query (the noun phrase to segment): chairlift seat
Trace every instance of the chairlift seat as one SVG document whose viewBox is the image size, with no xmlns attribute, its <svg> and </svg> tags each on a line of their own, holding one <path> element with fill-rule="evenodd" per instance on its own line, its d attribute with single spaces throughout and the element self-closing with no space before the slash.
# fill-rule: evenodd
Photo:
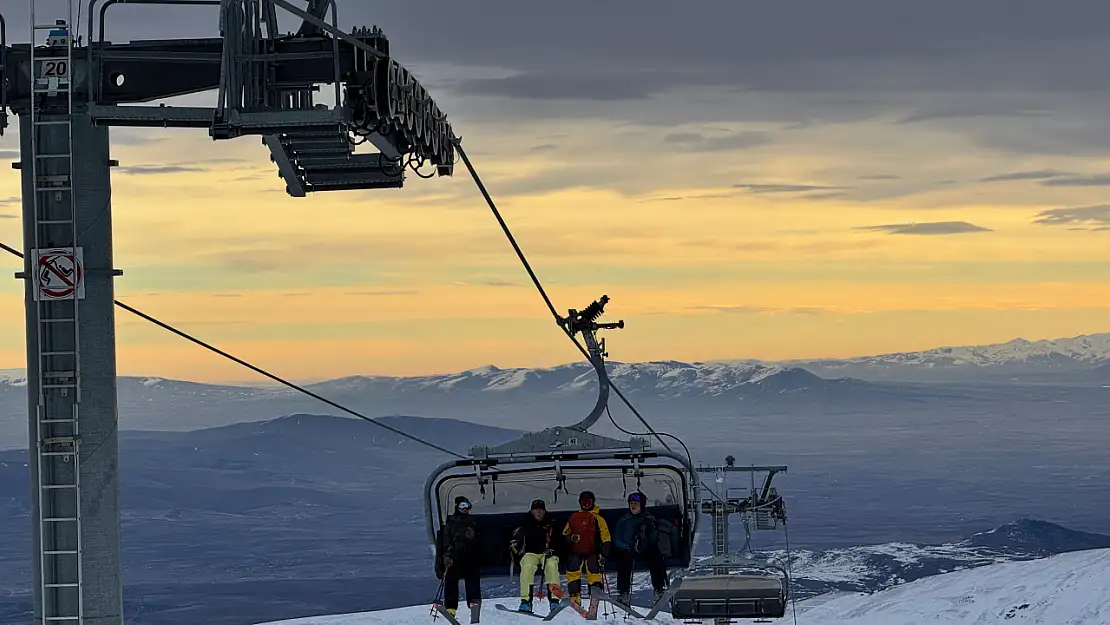
<svg viewBox="0 0 1110 625">
<path fill-rule="evenodd" d="M 786 613 L 787 593 L 784 579 L 771 575 L 725 575 L 688 577 L 683 579 L 679 588 L 675 590 L 671 610 L 672 617 L 678 619 L 755 618 L 782 618 Z"/>
</svg>

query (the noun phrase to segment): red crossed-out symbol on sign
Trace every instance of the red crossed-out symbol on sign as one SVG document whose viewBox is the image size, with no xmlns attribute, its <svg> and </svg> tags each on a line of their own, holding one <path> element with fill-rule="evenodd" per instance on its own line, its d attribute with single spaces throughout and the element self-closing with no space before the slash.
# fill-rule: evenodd
<svg viewBox="0 0 1110 625">
<path fill-rule="evenodd" d="M 66 297 L 74 293 L 76 286 L 81 280 L 81 268 L 75 261 L 73 254 L 65 251 L 51 251 L 41 255 L 39 259 L 39 288 L 43 294 L 52 297 Z M 60 281 L 62 286 L 55 285 L 55 281 Z"/>
</svg>

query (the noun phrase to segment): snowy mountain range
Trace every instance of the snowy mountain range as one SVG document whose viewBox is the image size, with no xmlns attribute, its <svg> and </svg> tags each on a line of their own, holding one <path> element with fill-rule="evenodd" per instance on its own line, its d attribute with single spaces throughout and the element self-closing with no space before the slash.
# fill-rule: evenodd
<svg viewBox="0 0 1110 625">
<path fill-rule="evenodd" d="M 1040 560 L 999 563 L 975 569 L 941 574 L 873 593 L 836 593 L 797 602 L 798 622 L 808 625 L 919 625 L 923 623 L 944 623 L 948 625 L 1012 625 L 1016 623 L 1044 625 L 1105 625 L 1110 622 L 1110 593 L 1105 582 L 1110 576 L 1110 548 L 1051 556 Z M 366 613 L 302 618 L 263 625 L 424 625 L 429 618 L 427 605 Z M 525 618 L 493 609 L 494 602 L 513 606 L 511 595 L 485 601 L 481 622 L 490 625 L 519 625 Z M 565 610 L 551 622 L 577 622 L 578 616 Z M 661 614 L 655 622 L 665 625 L 679 623 Z M 770 622 L 793 623 L 793 614 L 788 610 L 786 617 Z M 623 623 L 623 617 L 618 615 L 605 620 Z"/>
<path fill-rule="evenodd" d="M 611 379 L 636 405 L 667 414 L 684 413 L 689 420 L 746 414 L 814 414 L 840 411 L 898 413 L 926 406 L 939 409 L 944 402 L 992 402 L 1012 392 L 1040 395 L 1021 398 L 1027 405 L 1049 400 L 1033 387 L 1065 386 L 1068 400 L 1076 404 L 1101 403 L 1101 395 L 1086 397 L 1110 381 L 1110 333 L 1032 342 L 1019 339 L 998 345 L 946 348 L 850 359 L 764 363 L 751 361 L 607 363 Z M 589 411 L 596 393 L 596 375 L 588 363 L 578 362 L 547 368 L 501 368 L 489 366 L 453 373 L 410 377 L 352 376 L 304 385 L 310 390 L 372 417 L 394 414 L 413 414 L 464 419 L 489 425 L 531 429 L 580 420 Z M 160 378 L 124 376 L 118 382 L 121 427 L 129 429 L 162 429 L 183 430 L 264 419 L 286 414 L 332 411 L 314 400 L 286 387 L 210 384 Z M 26 405 L 25 379 L 21 371 L 7 370 L 0 378 L 0 448 L 24 445 Z M 1008 385 L 1002 395 L 981 384 Z"/>
</svg>

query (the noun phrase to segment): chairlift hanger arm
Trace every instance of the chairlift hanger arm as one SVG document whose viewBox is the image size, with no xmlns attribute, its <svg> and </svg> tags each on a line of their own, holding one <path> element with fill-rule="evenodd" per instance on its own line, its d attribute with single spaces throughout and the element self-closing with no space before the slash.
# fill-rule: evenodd
<svg viewBox="0 0 1110 625">
<path fill-rule="evenodd" d="M 608 405 L 611 384 L 605 367 L 604 358 L 608 356 L 605 350 L 604 339 L 598 340 L 595 332 L 604 329 L 621 329 L 625 326 L 623 320 L 613 323 L 598 323 L 597 321 L 604 312 L 604 308 L 610 299 L 606 294 L 581 311 L 569 309 L 567 317 L 558 317 L 559 324 L 571 338 L 581 332 L 588 351 L 589 359 L 598 377 L 598 398 L 593 409 L 585 419 L 566 428 L 585 432 L 599 420 Z"/>
</svg>

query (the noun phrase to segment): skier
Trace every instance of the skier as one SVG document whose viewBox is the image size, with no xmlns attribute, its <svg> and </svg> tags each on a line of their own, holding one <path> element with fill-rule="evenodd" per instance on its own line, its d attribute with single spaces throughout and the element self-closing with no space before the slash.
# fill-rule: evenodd
<svg viewBox="0 0 1110 625">
<path fill-rule="evenodd" d="M 645 510 L 646 498 L 644 494 L 638 491 L 630 494 L 627 499 L 629 511 L 617 522 L 614 532 L 614 542 L 618 567 L 617 588 L 619 601 L 627 605 L 631 603 L 631 579 L 636 560 L 646 563 L 649 570 L 654 593 L 654 602 L 658 602 L 665 592 L 666 584 L 665 554 L 661 552 L 659 544 L 660 532 L 660 525 L 656 518 Z"/>
<path fill-rule="evenodd" d="M 436 577 L 444 582 L 444 606 L 451 615 L 455 616 L 459 601 L 459 582 L 464 580 L 467 604 L 474 616 L 480 609 L 481 602 L 480 573 L 481 555 L 478 529 L 474 519 L 470 517 L 471 503 L 465 496 L 457 496 L 455 500 L 455 512 L 448 517 L 445 527 L 441 530 L 437 540 L 435 568 Z"/>
<path fill-rule="evenodd" d="M 520 589 L 521 603 L 518 611 L 532 613 L 532 587 L 536 571 L 541 570 L 547 587 L 550 606 L 551 610 L 556 610 L 563 595 L 559 574 L 559 558 L 557 551 L 560 536 L 555 534 L 554 523 L 547 511 L 544 500 L 537 499 L 533 501 L 524 525 L 514 531 L 510 546 L 510 550 L 514 556 L 520 556 Z"/>
<path fill-rule="evenodd" d="M 595 503 L 594 494 L 588 490 L 582 492 L 579 496 L 580 509 L 571 515 L 563 531 L 570 543 L 566 569 L 567 589 L 572 601 L 581 606 L 581 579 L 584 568 L 590 588 L 603 589 L 602 574 L 604 567 L 604 561 L 610 554 L 611 538 L 608 526 Z"/>
</svg>

